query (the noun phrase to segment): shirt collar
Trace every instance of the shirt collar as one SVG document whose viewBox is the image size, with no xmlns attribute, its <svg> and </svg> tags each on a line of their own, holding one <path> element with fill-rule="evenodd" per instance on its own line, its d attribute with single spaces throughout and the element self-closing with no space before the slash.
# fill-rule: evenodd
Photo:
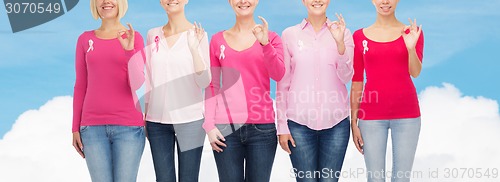
<svg viewBox="0 0 500 182">
<path fill-rule="evenodd" d="M 300 28 L 303 30 L 304 29 L 309 25 L 311 24 L 304 18 L 302 22 L 300 24 Z M 328 26 L 328 24 L 331 24 L 331 20 L 327 18 L 326 22 L 325 22 L 324 26 Z"/>
</svg>

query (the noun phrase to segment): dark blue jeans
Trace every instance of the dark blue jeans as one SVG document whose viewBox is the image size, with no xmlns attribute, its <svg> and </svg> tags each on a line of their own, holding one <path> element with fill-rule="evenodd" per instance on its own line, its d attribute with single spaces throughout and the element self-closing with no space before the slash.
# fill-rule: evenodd
<svg viewBox="0 0 500 182">
<path fill-rule="evenodd" d="M 223 147 L 223 152 L 219 153 L 214 151 L 215 158 L 220 182 L 269 182 L 276 152 L 277 144 L 276 127 L 274 123 L 272 124 L 235 124 L 231 125 L 229 124 L 215 125 L 225 137 L 226 148 Z"/>
<path fill-rule="evenodd" d="M 289 145 L 291 152 L 290 156 L 293 167 L 294 167 L 293 172 L 296 178 L 297 182 L 337 182 L 343 163 L 350 136 L 350 122 L 348 117 L 333 127 L 331 128 L 317 131 L 311 129 L 306 126 L 298 124 L 296 122 L 289 120 L 288 125 L 292 136 L 296 143 L 296 147 Z"/>
<path fill-rule="evenodd" d="M 175 144 L 177 144 L 179 175 L 179 182 L 198 182 L 203 145 L 205 133 L 202 127 L 203 120 L 199 120 L 193 122 L 181 124 L 163 124 L 151 122 L 147 122 L 147 132 L 153 158 L 153 160 L 156 177 L 157 182 L 175 182 L 176 180 L 175 164 L 174 159 Z"/>
</svg>

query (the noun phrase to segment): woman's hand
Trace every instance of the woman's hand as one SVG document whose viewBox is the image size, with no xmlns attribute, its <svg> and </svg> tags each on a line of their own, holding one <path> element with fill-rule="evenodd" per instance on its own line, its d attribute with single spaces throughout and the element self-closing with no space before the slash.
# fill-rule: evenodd
<svg viewBox="0 0 500 182">
<path fill-rule="evenodd" d="M 263 17 L 259 16 L 258 18 L 263 22 L 263 25 L 259 24 L 255 25 L 252 31 L 257 40 L 259 41 L 262 46 L 265 46 L 270 43 L 269 42 L 268 31 L 269 33 L 268 27 L 268 23 Z"/>
<path fill-rule="evenodd" d="M 413 22 L 411 19 L 409 19 L 410 25 L 405 26 L 401 33 L 404 39 L 406 46 L 408 50 L 414 50 L 421 33 L 422 29 L 422 25 L 421 24 L 419 28 L 417 25 L 416 18 Z M 409 32 L 407 35 L 406 31 L 409 30 Z"/>
<path fill-rule="evenodd" d="M 291 154 L 291 150 L 290 150 L 288 142 L 290 141 L 293 147 L 297 147 L 296 146 L 295 142 L 291 134 L 283 134 L 278 136 L 279 140 L 279 145 L 280 143 L 281 148 L 289 154 Z"/>
<path fill-rule="evenodd" d="M 76 131 L 78 132 L 73 132 L 73 145 L 74 147 L 77 151 L 82 157 L 83 158 L 85 158 L 85 156 L 83 152 L 83 145 L 81 139 L 80 132 Z"/>
<path fill-rule="evenodd" d="M 363 147 L 364 144 L 359 127 L 356 125 L 352 124 L 351 126 L 352 130 L 353 141 L 358 151 L 362 154 L 364 154 Z"/>
<path fill-rule="evenodd" d="M 120 42 L 122 46 L 126 51 L 130 51 L 134 49 L 135 31 L 131 25 L 132 24 L 128 23 L 127 24 L 130 29 L 125 31 L 122 31 L 118 32 L 118 37 L 117 37 Z M 126 38 L 122 38 L 123 34 L 126 34 L 127 36 Z"/>
<path fill-rule="evenodd" d="M 338 21 L 335 21 L 328 25 L 330 33 L 337 43 L 342 43 L 344 42 L 344 38 L 346 27 L 345 21 L 342 15 L 343 14 L 336 14 Z M 334 25 L 336 26 L 333 26 Z"/>
<path fill-rule="evenodd" d="M 217 152 L 223 152 L 223 149 L 219 146 L 226 147 L 228 146 L 222 142 L 226 140 L 225 139 L 224 137 L 217 128 L 213 128 L 208 134 L 207 133 L 209 141 L 212 148 L 212 150 L 214 150 Z"/>
<path fill-rule="evenodd" d="M 188 31 L 188 43 L 190 50 L 198 50 L 200 43 L 205 35 L 205 32 L 203 28 L 200 23 L 196 24 L 198 23 L 194 22 L 195 27 L 193 33 L 192 31 Z"/>
</svg>

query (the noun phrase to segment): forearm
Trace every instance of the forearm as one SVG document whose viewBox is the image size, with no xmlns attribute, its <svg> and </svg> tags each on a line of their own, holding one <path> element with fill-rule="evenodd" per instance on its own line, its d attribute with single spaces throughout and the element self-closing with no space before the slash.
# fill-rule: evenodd
<svg viewBox="0 0 500 182">
<path fill-rule="evenodd" d="M 194 69 L 197 75 L 201 75 L 203 72 L 203 71 L 207 70 L 207 67 L 204 62 L 202 57 L 197 49 L 190 49 L 191 54 L 192 54 Z"/>
<path fill-rule="evenodd" d="M 362 94 L 363 88 L 363 82 L 353 82 L 351 86 L 351 101 L 350 99 L 351 105 L 351 125 L 356 126 L 357 126 L 358 116 Z"/>
<path fill-rule="evenodd" d="M 342 41 L 336 41 L 337 48 L 339 55 L 344 55 L 346 48 L 345 43 Z"/>
<path fill-rule="evenodd" d="M 420 73 L 422 68 L 422 64 L 420 59 L 419 58 L 415 49 L 410 49 L 408 50 L 409 56 L 409 72 L 411 76 L 415 78 L 419 76 Z"/>
</svg>

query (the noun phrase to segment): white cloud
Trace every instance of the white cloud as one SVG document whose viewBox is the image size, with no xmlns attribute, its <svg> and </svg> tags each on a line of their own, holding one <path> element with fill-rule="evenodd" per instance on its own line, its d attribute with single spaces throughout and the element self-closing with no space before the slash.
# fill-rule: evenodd
<svg viewBox="0 0 500 182">
<path fill-rule="evenodd" d="M 499 107 L 497 101 L 481 97 L 463 96 L 457 88 L 450 84 L 445 84 L 441 87 L 429 87 L 420 93 L 420 99 L 422 114 L 422 129 L 414 169 L 423 172 L 423 178 L 413 181 L 498 181 L 499 178 L 489 180 L 484 178 L 478 179 L 463 178 L 445 179 L 444 174 L 446 168 L 480 168 L 484 171 L 488 168 L 500 168 L 500 146 L 496 143 L 500 136 L 500 124 Z M 0 172 L 1 170 L 0 181 L 38 181 L 42 182 L 67 181 L 90 181 L 84 160 L 80 158 L 71 145 L 71 129 L 72 97 L 66 96 L 53 98 L 37 110 L 27 111 L 20 116 L 11 130 L 0 141 Z M 272 181 L 294 181 L 290 177 L 291 164 L 287 155 L 278 146 L 278 149 L 272 176 Z M 205 144 L 200 175 L 202 181 L 217 181 L 217 173 L 214 160 L 208 144 Z M 364 162 L 362 157 L 354 148 L 350 141 L 344 164 L 343 170 L 347 172 L 364 169 Z M 146 146 L 143 157 L 139 174 L 138 181 L 154 181 L 154 173 L 149 146 Z M 428 179 L 428 170 L 440 169 L 440 179 Z M 362 175 L 357 180 L 347 176 L 346 181 L 366 181 Z M 389 156 L 387 168 L 390 169 L 390 162 Z M 389 151 L 388 156 L 392 155 Z"/>
</svg>

